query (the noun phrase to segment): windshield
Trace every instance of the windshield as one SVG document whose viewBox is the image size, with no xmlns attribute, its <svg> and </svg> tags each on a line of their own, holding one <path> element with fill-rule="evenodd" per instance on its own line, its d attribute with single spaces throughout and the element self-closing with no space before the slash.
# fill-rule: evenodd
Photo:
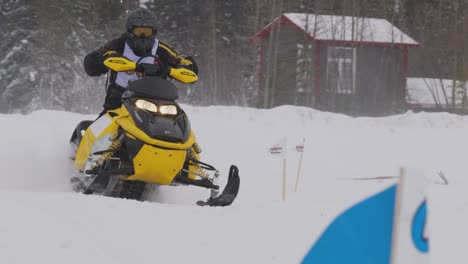
<svg viewBox="0 0 468 264">
<path fill-rule="evenodd" d="M 169 81 L 159 77 L 147 77 L 147 78 L 136 80 L 130 83 L 127 88 L 129 92 L 127 95 L 124 94 L 125 97 L 133 97 L 133 96 L 171 101 L 174 101 L 178 99 L 178 94 L 177 87 Z"/>
</svg>

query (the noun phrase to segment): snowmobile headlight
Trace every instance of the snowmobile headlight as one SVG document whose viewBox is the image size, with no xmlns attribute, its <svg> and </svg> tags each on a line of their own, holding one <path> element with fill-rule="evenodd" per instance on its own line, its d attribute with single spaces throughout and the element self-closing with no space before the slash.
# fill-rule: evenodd
<svg viewBox="0 0 468 264">
<path fill-rule="evenodd" d="M 159 107 L 159 112 L 164 115 L 177 115 L 178 111 L 177 112 L 177 107 L 174 105 L 162 105 L 160 106 Z"/>
<path fill-rule="evenodd" d="M 149 111 L 154 112 L 158 112 L 156 104 L 153 103 L 142 99 L 138 99 L 135 103 L 135 106 L 140 109 Z"/>
</svg>

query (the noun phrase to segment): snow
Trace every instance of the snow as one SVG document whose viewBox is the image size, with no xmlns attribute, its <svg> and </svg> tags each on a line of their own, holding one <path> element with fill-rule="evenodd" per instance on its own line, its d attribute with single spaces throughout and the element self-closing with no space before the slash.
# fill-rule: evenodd
<svg viewBox="0 0 468 264">
<path fill-rule="evenodd" d="M 410 104 L 419 106 L 423 108 L 445 107 L 451 104 L 452 100 L 453 80 L 444 79 L 424 78 L 407 78 L 407 102 Z M 457 92 L 455 103 L 457 107 L 461 107 L 462 101 L 462 96 Z M 456 85 L 460 85 L 460 81 L 456 81 Z M 466 91 L 467 84 L 465 82 L 464 86 Z"/>
<path fill-rule="evenodd" d="M 140 2 L 140 7 L 147 8 L 147 4 L 153 1 L 151 0 L 142 0 L 138 1 Z"/>
<path fill-rule="evenodd" d="M 428 179 L 429 233 L 431 240 L 431 263 L 465 263 L 468 240 L 468 206 L 466 164 L 468 117 L 444 113 L 412 113 L 384 118 L 352 118 L 347 116 L 316 111 L 309 108 L 285 106 L 268 110 L 221 106 L 199 107 L 183 105 L 190 118 L 203 152 L 202 159 L 218 167 L 224 177 L 231 163 L 239 165 L 241 180 L 241 188 L 237 201 L 229 208 L 202 208 L 193 205 L 196 200 L 206 198 L 210 192 L 194 187 L 161 187 L 148 194 L 149 203 L 97 196 L 88 196 L 71 192 L 67 183 L 72 170 L 68 146 L 69 135 L 80 120 L 96 117 L 57 111 L 38 111 L 28 115 L 0 115 L 3 126 L 0 136 L 0 164 L 3 172 L 0 176 L 0 263 L 210 263 L 298 263 L 329 222 L 343 210 L 360 200 L 393 184 L 396 180 L 358 181 L 353 178 L 397 175 L 400 165 L 424 169 Z M 286 202 L 282 202 L 282 160 L 280 156 L 270 154 L 268 149 L 284 137 L 288 140 Z M 294 192 L 299 156 L 294 147 L 305 139 L 302 166 L 298 192 Z M 441 181 L 436 174 L 440 169 L 448 179 L 449 185 L 435 184 Z"/>
<path fill-rule="evenodd" d="M 402 44 L 417 45 L 418 43 L 406 34 L 386 20 L 384 19 L 358 17 L 325 15 L 321 15 L 298 13 L 286 13 L 283 15 L 316 39 L 322 40 L 356 41 L 382 43 L 397 43 Z"/>
<path fill-rule="evenodd" d="M 10 82 L 11 83 L 7 85 L 5 90 L 7 91 L 11 89 L 13 87 L 22 83 L 22 79 L 14 79 L 14 80 Z"/>
<path fill-rule="evenodd" d="M 26 43 L 22 42 L 20 43 L 22 44 L 13 47 L 0 62 L 0 64 L 4 65 L 5 63 L 6 61 L 7 63 L 8 59 L 14 55 L 14 54 L 22 49 L 24 44 Z"/>
<path fill-rule="evenodd" d="M 36 71 L 30 71 L 28 74 L 29 79 L 32 83 L 33 82 L 35 81 L 38 74 L 38 72 Z"/>
</svg>

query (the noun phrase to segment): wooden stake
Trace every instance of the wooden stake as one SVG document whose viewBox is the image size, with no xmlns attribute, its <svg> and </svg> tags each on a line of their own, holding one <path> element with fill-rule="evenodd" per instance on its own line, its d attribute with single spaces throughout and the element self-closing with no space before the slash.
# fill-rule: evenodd
<svg viewBox="0 0 468 264">
<path fill-rule="evenodd" d="M 295 192 L 297 192 L 299 179 L 301 171 L 302 160 L 303 156 L 303 151 L 302 151 L 300 156 L 298 168 L 296 180 L 295 185 Z"/>
<path fill-rule="evenodd" d="M 300 156 L 298 167 L 297 175 L 295 185 L 295 192 L 297 192 L 299 179 L 301 171 L 301 168 L 303 155 L 305 144 L 305 138 L 303 138 L 302 145 L 302 150 Z"/>
<path fill-rule="evenodd" d="M 286 158 L 283 158 L 283 187 L 282 198 L 284 202 L 286 199 Z"/>
</svg>

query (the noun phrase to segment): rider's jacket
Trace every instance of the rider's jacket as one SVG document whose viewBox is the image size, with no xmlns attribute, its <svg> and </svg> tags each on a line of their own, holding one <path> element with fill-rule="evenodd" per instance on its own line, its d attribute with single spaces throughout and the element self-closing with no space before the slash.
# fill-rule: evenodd
<svg viewBox="0 0 468 264">
<path fill-rule="evenodd" d="M 105 58 L 115 52 L 119 53 L 131 60 L 137 61 L 141 58 L 133 53 L 126 41 L 126 34 L 122 34 L 119 38 L 114 39 L 108 42 L 103 46 L 85 56 L 84 63 L 84 69 L 89 76 L 98 76 L 107 73 L 108 69 L 104 66 L 103 61 Z M 133 72 L 121 72 L 119 73 L 111 71 L 109 79 L 109 85 L 107 88 L 107 93 L 102 114 L 111 109 L 119 108 L 121 104 L 121 96 L 129 81 L 134 80 L 138 78 L 137 73 Z M 191 67 L 194 72 L 198 74 L 198 68 L 193 58 L 182 55 L 179 52 L 169 45 L 156 39 L 150 54 L 149 55 L 156 56 L 161 67 L 165 67 L 170 66 L 174 67 L 180 64 L 182 60 L 186 63 L 191 63 L 191 65 L 184 65 Z M 146 58 L 141 62 L 150 63 L 149 60 L 153 60 L 152 56 L 151 58 Z"/>
</svg>

